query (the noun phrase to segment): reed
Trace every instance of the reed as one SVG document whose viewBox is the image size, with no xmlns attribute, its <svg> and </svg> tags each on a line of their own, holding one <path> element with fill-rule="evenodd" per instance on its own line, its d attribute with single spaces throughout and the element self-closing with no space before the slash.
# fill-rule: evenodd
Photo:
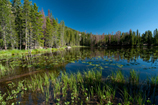
<svg viewBox="0 0 158 105">
<path fill-rule="evenodd" d="M 139 74 L 137 74 L 135 70 L 130 70 L 129 83 L 131 83 L 133 85 L 138 85 L 139 83 Z"/>
<path fill-rule="evenodd" d="M 156 102 L 155 97 L 157 93 L 157 81 L 158 77 L 152 77 L 148 82 L 140 83 L 139 76 L 135 71 L 131 70 L 130 72 L 130 76 L 127 78 L 124 77 L 123 73 L 119 70 L 112 74 L 109 79 L 102 80 L 102 71 L 96 71 L 92 70 L 92 71 L 88 70 L 88 71 L 83 72 L 83 75 L 81 72 L 77 72 L 77 74 L 75 74 L 61 73 L 61 77 L 57 77 L 52 73 L 46 73 L 41 75 L 37 75 L 31 76 L 31 79 L 26 79 L 16 84 L 15 83 L 9 84 L 9 88 L 13 90 L 7 92 L 6 95 L 1 93 L 0 94 L 0 102 L 4 102 L 5 104 L 5 100 L 13 100 L 19 93 L 24 95 L 24 92 L 29 91 L 30 91 L 35 94 L 36 93 L 40 93 L 42 92 L 44 96 L 46 104 L 50 104 L 49 103 L 51 99 L 54 104 L 90 104 L 92 101 L 94 104 L 98 104 L 97 103 L 101 105 L 105 104 L 110 105 L 117 102 L 118 105 L 122 104 L 127 105 L 135 104 L 136 105 L 140 104 L 140 105 L 152 103 L 153 104 Z M 122 100 L 120 104 L 119 98 L 120 99 Z M 54 95 L 51 97 L 49 96 Z M 8 97 L 7 99 L 5 98 Z M 151 99 L 146 99 L 149 98 Z"/>
</svg>

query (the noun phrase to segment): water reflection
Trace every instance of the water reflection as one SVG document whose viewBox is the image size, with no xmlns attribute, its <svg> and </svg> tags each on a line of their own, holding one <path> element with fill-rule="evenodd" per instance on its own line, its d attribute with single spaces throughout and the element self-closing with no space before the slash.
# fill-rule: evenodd
<svg viewBox="0 0 158 105">
<path fill-rule="evenodd" d="M 34 71 L 49 71 L 58 70 L 58 71 L 62 70 L 66 70 L 66 72 L 75 72 L 79 70 L 81 71 L 83 70 L 95 68 L 93 69 L 101 69 L 107 71 L 112 71 L 120 68 L 124 70 L 127 70 L 134 69 L 140 72 L 141 73 L 145 73 L 149 75 L 153 75 L 157 73 L 157 66 L 158 68 L 157 61 L 158 53 L 157 47 L 149 47 L 151 48 L 144 47 L 140 48 L 136 47 L 131 48 L 127 47 L 111 47 L 113 48 L 107 47 L 106 49 L 100 48 L 95 49 L 90 48 L 86 47 L 88 48 L 73 48 L 69 50 L 53 52 L 43 54 L 29 55 L 17 57 L 13 56 L 12 58 L 10 57 L 2 58 L 0 59 L 1 65 L 1 73 L 0 78 L 1 78 L 0 82 L 9 80 L 6 78 L 12 78 L 18 76 L 20 77 L 32 75 L 37 73 L 39 73 Z"/>
<path fill-rule="evenodd" d="M 128 76 L 131 69 L 133 69 L 138 73 L 139 73 L 142 80 L 147 78 L 148 77 L 157 75 L 157 70 L 158 66 L 157 64 L 158 52 L 157 47 L 149 47 L 151 48 L 144 47 L 140 48 L 136 47 L 131 48 L 127 47 L 115 47 L 111 48 L 109 47 L 102 49 L 104 48 L 91 48 L 88 47 L 84 48 L 73 48 L 69 50 L 59 51 L 55 52 L 51 52 L 43 54 L 28 55 L 18 56 L 12 56 L 1 58 L 0 59 L 0 91 L 4 92 L 7 91 L 5 87 L 6 85 L 7 84 L 12 82 L 17 83 L 20 81 L 27 79 L 27 80 L 31 80 L 32 76 L 39 75 L 43 77 L 45 73 L 46 74 L 52 73 L 57 77 L 59 77 L 61 72 L 75 73 L 79 70 L 82 74 L 83 71 L 94 69 L 92 70 L 102 70 L 103 76 L 104 77 L 119 69 L 127 76 Z M 41 94 L 33 93 L 28 93 L 30 94 L 25 94 L 25 96 L 23 97 L 28 97 L 30 98 L 21 98 L 21 96 L 20 95 L 18 100 L 22 100 L 23 104 L 35 103 L 34 104 L 42 103 L 42 96 Z"/>
</svg>

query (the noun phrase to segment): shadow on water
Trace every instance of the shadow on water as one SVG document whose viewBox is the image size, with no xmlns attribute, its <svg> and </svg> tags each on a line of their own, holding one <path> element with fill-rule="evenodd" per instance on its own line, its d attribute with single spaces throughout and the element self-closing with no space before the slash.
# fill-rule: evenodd
<svg viewBox="0 0 158 105">
<path fill-rule="evenodd" d="M 98 104 L 102 105 L 106 104 L 110 104 L 118 105 L 119 103 L 126 104 L 131 104 L 133 105 L 140 104 L 140 105 L 153 103 L 157 104 L 158 102 L 157 98 L 158 94 L 158 90 L 157 89 L 158 85 L 157 80 L 158 82 L 158 77 L 154 77 L 150 80 L 152 81 L 147 80 L 142 82 L 139 81 L 139 74 L 138 74 L 133 70 L 130 71 L 130 76 L 126 78 L 123 74 L 121 70 L 114 72 L 106 78 L 102 78 L 102 71 L 100 70 L 98 71 L 90 70 L 82 73 L 78 72 L 74 74 L 70 74 L 65 72 L 65 71 L 61 73 L 55 72 L 44 73 L 31 76 L 31 78 L 23 79 L 23 81 L 19 81 L 18 83 L 12 83 L 8 84 L 5 88 L 8 90 L 9 96 L 4 97 L 2 98 L 2 102 L 4 101 L 3 98 L 6 98 L 8 104 L 12 104 L 14 102 L 20 102 L 20 104 L 47 104 L 51 105 L 56 104 L 60 104 L 64 105 L 71 104 L 75 104 L 79 105 L 84 104 L 92 104 L 96 105 Z"/>
<path fill-rule="evenodd" d="M 86 71 L 92 70 L 99 71 L 97 70 L 102 70 L 102 78 L 106 78 L 110 74 L 113 72 L 118 71 L 116 70 L 121 69 L 123 74 L 127 77 L 130 77 L 130 70 L 134 68 L 135 72 L 141 74 L 139 75 L 140 81 L 141 81 L 145 80 L 148 76 L 149 79 L 154 76 L 157 76 L 157 70 L 158 66 L 157 63 L 158 53 L 157 47 L 151 47 L 149 48 L 145 47 L 141 48 L 135 47 L 136 48 L 120 47 L 111 47 L 113 48 L 108 47 L 104 49 L 102 48 L 90 48 L 86 47 L 88 48 L 73 48 L 69 50 L 66 50 L 48 53 L 43 54 L 20 56 L 16 56 L 0 58 L 0 90 L 3 94 L 7 91 L 5 87 L 9 84 L 13 82 L 13 83 L 18 84 L 18 82 L 27 79 L 27 80 L 31 80 L 33 76 L 38 75 L 42 76 L 42 75 L 46 73 L 47 74 L 53 73 L 59 78 L 62 72 L 71 73 L 77 73 L 79 70 L 82 74 Z M 43 95 L 39 93 L 38 94 L 33 92 L 25 92 L 23 97 L 30 97 L 25 100 L 25 98 L 20 100 L 24 100 L 19 102 L 26 102 L 27 104 L 36 102 L 43 103 L 41 102 Z M 50 94 L 53 94 L 53 90 L 51 86 L 50 87 Z M 127 87 L 129 87 L 128 84 L 123 84 Z M 132 90 L 128 90 L 129 93 Z M 21 98 L 22 98 L 22 96 L 17 96 Z M 125 100 L 122 97 L 121 100 Z M 116 83 L 112 84 L 112 86 Z M 36 82 L 38 83 L 37 79 Z M 10 92 L 12 89 L 11 87 Z M 31 95 L 34 94 L 36 95 Z M 45 101 L 44 99 L 43 102 Z"/>
</svg>

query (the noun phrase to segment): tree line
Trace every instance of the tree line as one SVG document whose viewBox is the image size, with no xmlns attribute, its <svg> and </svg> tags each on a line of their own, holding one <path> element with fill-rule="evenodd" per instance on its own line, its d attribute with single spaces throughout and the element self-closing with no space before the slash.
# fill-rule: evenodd
<svg viewBox="0 0 158 105">
<path fill-rule="evenodd" d="M 64 21 L 58 22 L 58 19 L 53 17 L 52 13 L 49 9 L 48 11 L 48 15 L 46 17 L 43 9 L 39 11 L 38 7 L 37 7 L 36 3 L 32 4 L 29 0 L 24 0 L 24 2 L 22 5 L 21 0 L 1 0 L 0 3 L 0 49 L 26 49 L 24 50 L 31 49 L 36 49 L 42 47 L 51 47 L 49 48 L 56 47 L 60 47 L 68 45 L 73 46 L 80 46 L 78 45 L 87 46 L 97 46 L 118 45 L 139 45 L 137 46 L 144 45 L 158 45 L 158 33 L 157 29 L 155 30 L 153 36 L 151 31 L 147 31 L 141 35 L 140 34 L 138 30 L 135 32 L 131 30 L 129 32 L 123 33 L 119 31 L 114 34 L 93 35 L 92 33 L 80 32 L 66 26 L 65 25 Z"/>
<path fill-rule="evenodd" d="M 122 32 L 122 33 L 119 31 L 118 30 L 115 34 L 111 33 L 113 34 L 108 34 L 104 35 L 104 33 L 101 35 L 92 35 L 91 38 L 91 46 L 99 46 L 114 45 L 125 46 L 123 45 L 134 46 L 140 46 L 147 45 L 149 46 L 154 45 L 158 45 L 158 32 L 156 28 L 153 33 L 152 35 L 152 32 L 150 30 L 146 31 L 141 36 L 138 30 L 136 32 L 131 30 L 130 28 L 129 32 Z"/>
<path fill-rule="evenodd" d="M 1 0 L 0 3 L 0 48 L 3 49 L 26 49 L 24 50 L 31 49 L 35 49 L 41 47 L 56 47 L 68 45 L 80 45 L 79 33 L 80 32 L 65 26 L 64 20 L 59 23 L 58 24 L 58 19 L 53 17 L 49 9 L 48 12 L 48 16 L 45 16 L 43 9 L 40 12 L 35 2 L 33 5 L 29 0 L 24 0 L 24 2 L 22 5 L 21 0 L 12 0 L 10 3 L 10 0 Z"/>
</svg>

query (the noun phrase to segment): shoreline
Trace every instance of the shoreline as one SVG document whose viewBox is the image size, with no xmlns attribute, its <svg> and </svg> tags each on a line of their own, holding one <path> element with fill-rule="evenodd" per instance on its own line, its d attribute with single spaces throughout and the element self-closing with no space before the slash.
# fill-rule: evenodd
<svg viewBox="0 0 158 105">
<path fill-rule="evenodd" d="M 12 56 L 20 54 L 20 55 L 27 54 L 31 54 L 29 53 L 33 54 L 47 52 L 52 51 L 53 52 L 62 50 L 66 50 L 64 49 L 68 47 L 66 46 L 65 46 L 58 48 L 54 48 L 40 49 L 35 49 L 21 50 L 17 49 L 9 50 L 0 50 L 0 56 Z M 78 47 L 88 47 L 86 46 L 69 46 L 73 48 Z"/>
</svg>

